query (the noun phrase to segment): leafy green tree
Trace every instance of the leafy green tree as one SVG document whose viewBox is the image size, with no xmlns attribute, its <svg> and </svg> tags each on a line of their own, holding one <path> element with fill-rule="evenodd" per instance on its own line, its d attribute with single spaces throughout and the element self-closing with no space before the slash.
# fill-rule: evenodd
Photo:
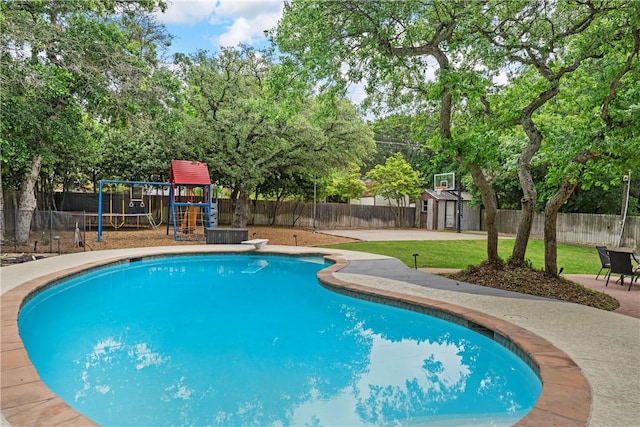
<svg viewBox="0 0 640 427">
<path fill-rule="evenodd" d="M 3 173 L 7 172 L 10 179 L 2 182 L 20 187 L 19 211 L 16 239 L 19 243 L 27 243 L 33 210 L 36 206 L 35 189 L 42 167 L 49 168 L 59 152 L 71 155 L 82 153 L 86 134 L 83 124 L 87 122 L 85 112 L 92 116 L 108 120 L 127 109 L 127 101 L 145 79 L 149 58 L 154 56 L 156 43 L 141 44 L 141 40 L 149 41 L 149 37 L 131 37 L 136 30 L 149 30 L 144 25 L 152 20 L 138 20 L 142 15 L 166 7 L 163 1 L 145 0 L 128 2 L 104 0 L 78 2 L 49 0 L 34 2 L 3 1 L 0 5 L 0 17 L 3 29 L 0 41 L 0 68 L 2 117 L 3 153 L 12 153 L 11 161 L 3 164 Z"/>
<path fill-rule="evenodd" d="M 503 67 L 511 64 L 523 67 L 523 72 L 513 76 L 500 106 L 503 112 L 503 120 L 509 120 L 521 127 L 528 141 L 520 153 L 518 161 L 518 175 L 523 194 L 521 201 L 521 217 L 510 262 L 515 265 L 523 265 L 538 194 L 532 171 L 532 161 L 542 146 L 544 136 L 540 116 L 545 105 L 560 93 L 562 82 L 570 79 L 572 74 L 593 60 L 602 57 L 608 42 L 618 36 L 604 31 L 595 31 L 599 27 L 605 26 L 616 32 L 614 28 L 606 24 L 614 8 L 606 2 L 599 3 L 591 2 L 580 3 L 556 2 L 552 5 L 531 0 L 507 2 L 498 0 L 488 3 L 484 14 L 485 20 L 476 27 L 478 32 L 492 45 L 485 53 L 487 63 L 491 63 L 491 57 L 496 58 L 496 63 Z M 557 207 L 563 203 L 564 195 L 571 193 L 566 187 L 548 206 L 557 213 Z M 546 270 L 549 274 L 556 275 L 555 270 Z M 547 242 L 554 245 L 553 239 Z"/>
<path fill-rule="evenodd" d="M 628 34 L 618 32 L 619 36 L 610 41 L 607 51 L 592 64 L 587 64 L 584 71 L 575 74 L 569 86 L 563 89 L 562 99 L 553 105 L 554 113 L 551 130 L 547 132 L 554 142 L 542 148 L 550 165 L 546 182 L 554 184 L 555 192 L 548 197 L 544 207 L 545 217 L 545 271 L 553 275 L 557 270 L 556 227 L 557 215 L 561 207 L 581 184 L 593 185 L 592 176 L 596 171 L 610 170 L 620 177 L 628 170 L 639 170 L 635 159 L 640 149 L 640 140 L 637 134 L 638 121 L 634 113 L 637 108 L 637 100 L 632 100 L 638 93 L 637 87 L 640 83 L 640 70 L 637 59 L 640 51 L 640 20 L 636 19 L 636 27 L 625 21 L 627 17 L 623 13 L 610 23 L 617 28 L 628 28 Z M 601 120 L 589 120 L 585 114 L 586 106 Z M 605 35 L 614 29 L 606 28 Z M 594 34 L 586 34 L 589 39 Z M 581 107 L 576 109 L 576 101 Z"/>
<path fill-rule="evenodd" d="M 292 115 L 278 99 L 276 93 L 272 99 L 268 85 L 270 59 L 247 47 L 237 50 L 228 48 L 222 50 L 219 55 L 211 55 L 201 51 L 188 58 L 181 58 L 180 64 L 188 84 L 188 100 L 190 108 L 194 111 L 193 118 L 187 125 L 210 168 L 220 183 L 233 189 L 233 195 L 237 200 L 232 226 L 245 227 L 248 216 L 248 203 L 250 195 L 268 176 L 269 171 L 273 171 L 286 164 L 286 159 L 296 151 L 295 143 L 287 138 L 287 132 L 293 124 Z M 305 130 L 320 138 L 320 133 L 309 125 Z"/>
<path fill-rule="evenodd" d="M 273 209 L 270 213 L 270 224 L 275 224 L 278 210 L 284 200 L 293 200 L 299 202 L 314 201 L 314 196 L 323 193 L 324 189 L 323 180 L 319 180 L 313 174 L 295 167 L 281 166 L 270 174 L 256 189 L 256 201 L 260 194 L 271 200 L 274 200 Z M 298 216 L 294 215 L 294 226 Z M 301 206 L 304 204 L 300 203 L 295 206 Z"/>
<path fill-rule="evenodd" d="M 365 175 L 374 182 L 371 189 L 374 194 L 383 196 L 386 199 L 395 201 L 397 208 L 394 212 L 398 218 L 400 214 L 399 208 L 406 205 L 406 199 L 413 200 L 417 200 L 421 194 L 423 186 L 418 173 L 405 161 L 401 153 L 397 153 L 393 156 L 388 158 L 384 165 L 377 165 Z"/>
<path fill-rule="evenodd" d="M 270 199 L 275 199 L 277 202 L 288 199 L 296 199 L 304 201 L 313 200 L 313 193 L 314 177 L 307 172 L 284 166 L 274 171 L 256 188 L 256 200 L 259 194 Z"/>
<path fill-rule="evenodd" d="M 98 176 L 103 179 L 115 179 L 141 181 L 149 181 L 153 177 L 167 177 L 171 159 L 199 159 L 196 147 L 190 143 L 190 136 L 187 132 L 185 123 L 190 119 L 184 105 L 183 84 L 168 70 L 161 68 L 150 70 L 145 86 L 138 97 L 129 101 L 129 105 L 133 113 L 119 118 L 118 123 L 94 129 L 93 137 L 100 142 L 100 161 L 98 165 L 88 164 L 87 167 L 96 167 L 100 170 Z"/>
<path fill-rule="evenodd" d="M 488 231 L 487 249 L 489 262 L 497 261 L 497 233 L 494 222 L 497 204 L 492 181 L 500 173 L 501 161 L 511 162 L 512 157 L 502 153 L 513 148 L 518 148 L 515 171 L 523 193 L 518 203 L 522 211 L 516 243 L 510 263 L 523 265 L 533 212 L 539 202 L 538 187 L 546 173 L 544 164 L 535 165 L 545 137 L 552 140 L 543 118 L 564 86 L 573 84 L 573 75 L 604 57 L 611 46 L 629 45 L 629 33 L 635 28 L 639 15 L 637 2 L 541 2 L 534 0 L 471 2 L 431 2 L 413 1 L 351 2 L 335 0 L 321 3 L 299 0 L 288 4 L 283 18 L 273 36 L 283 51 L 292 53 L 312 73 L 335 84 L 331 88 L 343 88 L 348 82 L 367 81 L 370 106 L 399 112 L 415 118 L 409 127 L 436 152 L 443 152 L 464 164 L 478 188 L 485 206 Z M 563 150 L 560 143 L 558 150 L 572 155 L 557 157 L 564 159 L 564 166 L 555 165 L 550 172 L 575 169 L 584 157 L 579 151 Z M 632 126 L 626 125 L 607 131 L 608 139 L 621 132 L 626 135 L 624 147 L 629 147 Z M 616 67 L 605 66 L 591 70 L 607 87 L 612 78 L 601 78 Z M 554 198 L 548 206 L 552 211 L 564 197 Z M 495 78 L 505 74 L 509 78 L 506 84 L 497 83 Z M 591 120 L 586 112 L 579 118 L 583 124 Z M 527 142 L 520 146 L 512 142 L 522 140 Z M 625 90 L 625 98 L 632 94 L 633 90 Z"/>
<path fill-rule="evenodd" d="M 602 183 L 597 185 L 593 184 L 589 186 L 584 184 L 576 189 L 571 196 L 560 209 L 560 213 L 571 213 L 575 212 L 593 214 L 602 214 L 619 215 L 621 210 L 620 204 L 622 199 L 623 187 L 620 175 L 610 181 L 597 173 L 591 176 Z M 640 170 L 631 173 L 629 215 L 640 215 Z"/>
<path fill-rule="evenodd" d="M 424 152 L 420 142 L 417 138 L 417 133 L 413 127 L 414 119 L 412 116 L 399 114 L 392 114 L 385 117 L 376 119 L 372 124 L 372 128 L 374 132 L 377 149 L 376 156 L 369 159 L 365 165 L 366 170 L 372 169 L 375 165 L 383 163 L 385 159 L 393 155 L 397 152 L 401 152 L 407 161 L 416 169 L 421 169 L 421 167 L 429 157 L 429 153 Z"/>
<path fill-rule="evenodd" d="M 527 141 L 519 153 L 517 172 L 523 195 L 520 204 L 522 213 L 510 262 L 517 265 L 523 265 L 535 205 L 545 204 L 545 272 L 556 276 L 556 223 L 558 211 L 582 181 L 589 185 L 589 169 L 595 169 L 604 158 L 611 160 L 630 148 L 630 140 L 613 142 L 615 120 L 606 120 L 611 102 L 615 101 L 618 83 L 632 68 L 629 61 L 638 54 L 632 50 L 633 31 L 638 28 L 638 6 L 630 3 L 622 5 L 606 2 L 589 2 L 581 3 L 559 2 L 550 5 L 527 0 L 518 2 L 492 2 L 488 4 L 485 23 L 477 29 L 493 47 L 486 53 L 488 63 L 494 54 L 522 67 L 522 72 L 512 75 L 506 90 L 494 98 L 493 106 L 498 106 L 503 124 L 511 123 L 520 127 Z M 602 116 L 602 121 L 599 125 L 592 118 Z M 628 123 L 619 128 L 628 128 Z"/>
<path fill-rule="evenodd" d="M 356 164 L 350 164 L 344 171 L 333 173 L 327 192 L 332 195 L 337 195 L 347 200 L 348 204 L 351 199 L 361 198 L 367 189 L 365 183 L 361 180 L 360 167 Z"/>
<path fill-rule="evenodd" d="M 465 135 L 460 121 L 453 132 L 454 107 L 469 106 L 464 116 L 481 124 L 489 119 L 490 111 L 486 104 L 487 87 L 491 84 L 492 72 L 489 67 L 479 67 L 479 59 L 468 47 L 479 38 L 470 31 L 472 24 L 483 12 L 482 3 L 458 1 L 442 2 L 407 1 L 355 2 L 334 0 L 320 3 L 312 1 L 298 0 L 287 4 L 284 15 L 273 35 L 280 49 L 294 55 L 309 73 L 326 82 L 334 91 L 343 88 L 350 82 L 366 81 L 370 104 L 418 118 L 411 126 L 418 140 L 428 141 L 436 152 L 442 150 L 458 161 L 464 162 L 480 191 L 486 211 L 486 224 L 488 229 L 487 250 L 490 262 L 498 262 L 495 198 L 485 173 L 497 149 L 497 138 L 489 132 L 479 130 Z"/>
<path fill-rule="evenodd" d="M 275 65 L 268 52 L 259 52 L 247 47 L 236 49 L 225 48 L 216 56 L 200 51 L 189 58 L 181 57 L 179 63 L 188 85 L 188 105 L 192 112 L 192 119 L 186 125 L 194 143 L 220 183 L 233 189 L 233 196 L 236 202 L 232 227 L 246 226 L 250 195 L 277 173 L 281 175 L 296 174 L 304 170 L 318 176 L 323 169 L 344 165 L 351 161 L 358 161 L 370 154 L 374 147 L 372 133 L 357 115 L 355 108 L 346 101 L 329 98 L 312 98 L 310 87 L 287 69 L 291 64 L 284 62 Z"/>
</svg>

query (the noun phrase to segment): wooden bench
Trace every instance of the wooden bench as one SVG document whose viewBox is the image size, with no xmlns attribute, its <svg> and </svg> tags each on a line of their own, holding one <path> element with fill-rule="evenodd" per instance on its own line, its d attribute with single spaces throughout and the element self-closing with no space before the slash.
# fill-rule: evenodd
<svg viewBox="0 0 640 427">
<path fill-rule="evenodd" d="M 264 247 L 267 243 L 269 239 L 254 239 L 250 240 L 243 241 L 240 243 L 245 244 L 254 245 L 256 249 L 260 249 Z"/>
</svg>

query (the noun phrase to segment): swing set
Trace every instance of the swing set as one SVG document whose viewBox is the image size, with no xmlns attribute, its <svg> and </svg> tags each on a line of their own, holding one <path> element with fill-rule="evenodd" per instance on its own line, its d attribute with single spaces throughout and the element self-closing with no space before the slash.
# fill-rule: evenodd
<svg viewBox="0 0 640 427">
<path fill-rule="evenodd" d="M 212 185 L 207 166 L 203 163 L 184 160 L 171 160 L 170 182 L 153 182 L 110 180 L 99 180 L 98 195 L 98 242 L 101 242 L 102 233 L 105 222 L 116 230 L 126 225 L 130 218 L 135 218 L 138 226 L 140 218 L 146 218 L 150 226 L 155 229 L 163 222 L 162 215 L 164 209 L 162 197 L 157 197 L 160 190 L 163 197 L 167 186 L 169 190 L 169 203 L 167 207 L 167 218 L 171 218 L 175 240 L 206 240 L 206 229 L 217 225 L 217 195 L 214 202 L 213 196 L 216 191 L 216 186 Z M 105 211 L 103 203 L 105 186 L 129 186 L 128 197 L 126 192 L 122 193 L 109 192 L 108 213 Z M 155 187 L 156 193 L 156 199 L 159 206 L 159 219 L 154 218 L 153 199 L 151 192 Z M 167 236 L 169 233 L 169 220 L 167 220 Z"/>
<path fill-rule="evenodd" d="M 169 187 L 169 183 L 137 181 L 109 180 L 100 180 L 98 190 L 98 212 L 97 216 L 98 230 L 98 242 L 100 242 L 104 225 L 109 225 L 116 230 L 121 228 L 128 224 L 129 218 L 134 218 L 138 228 L 140 224 L 140 218 L 145 218 L 151 227 L 155 229 L 163 222 L 162 214 L 164 210 L 164 206 L 163 197 L 157 197 L 165 193 L 162 191 L 159 195 L 159 190 L 163 187 Z M 122 186 L 129 186 L 129 192 L 120 192 L 108 191 L 108 213 L 104 208 L 105 186 L 115 187 Z M 154 215 L 154 199 L 156 199 L 159 206 L 157 219 Z M 155 195 L 151 194 L 155 186 Z"/>
</svg>

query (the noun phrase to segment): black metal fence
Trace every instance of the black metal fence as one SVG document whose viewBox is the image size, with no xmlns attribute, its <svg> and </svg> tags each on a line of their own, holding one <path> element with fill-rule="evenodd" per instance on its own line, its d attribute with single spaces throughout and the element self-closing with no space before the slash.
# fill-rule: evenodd
<svg viewBox="0 0 640 427">
<path fill-rule="evenodd" d="M 18 229 L 21 217 L 27 217 L 29 213 L 17 210 L 3 210 L 4 223 L 2 231 L 4 239 L 2 252 L 48 252 L 52 253 L 69 252 L 78 252 L 86 249 L 86 233 L 89 227 L 87 215 L 83 212 L 33 211 L 29 229 L 24 231 L 28 234 L 27 244 L 21 244 L 18 238 L 21 231 Z"/>
</svg>

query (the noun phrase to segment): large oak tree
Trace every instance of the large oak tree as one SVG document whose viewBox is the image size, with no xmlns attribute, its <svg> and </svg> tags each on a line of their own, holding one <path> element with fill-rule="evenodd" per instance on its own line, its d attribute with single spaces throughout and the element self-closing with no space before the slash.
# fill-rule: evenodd
<svg viewBox="0 0 640 427">
<path fill-rule="evenodd" d="M 29 236 L 31 217 L 36 206 L 35 187 L 43 165 L 51 165 L 59 154 L 82 156 L 86 140 L 86 120 L 97 118 L 108 121 L 128 108 L 127 98 L 136 95 L 145 78 L 150 62 L 155 60 L 156 42 L 163 37 L 152 24 L 153 20 L 139 18 L 166 5 L 160 0 L 121 1 L 106 0 L 72 1 L 49 0 L 45 1 L 3 1 L 0 5 L 2 28 L 0 43 L 1 103 L 2 119 L 1 123 L 3 160 L 2 171 L 9 178 L 2 181 L 20 187 L 16 236 L 17 243 L 26 243 Z"/>
<path fill-rule="evenodd" d="M 480 60 L 470 48 L 478 37 L 469 30 L 482 15 L 483 8 L 481 2 L 451 1 L 423 1 L 419 0 L 360 2 L 334 0 L 321 2 L 298 0 L 286 4 L 284 15 L 273 35 L 280 49 L 295 56 L 307 70 L 319 79 L 345 89 L 349 83 L 365 82 L 369 96 L 390 108 L 408 114 L 415 114 L 426 126 L 416 126 L 417 129 L 429 129 L 430 118 L 434 113 L 438 117 L 436 134 L 420 133 L 421 140 L 428 139 L 436 150 L 445 150 L 468 168 L 481 193 L 486 215 L 485 223 L 488 231 L 487 251 L 489 262 L 499 262 L 497 247 L 498 237 L 495 221 L 496 210 L 495 197 L 486 174 L 497 147 L 497 140 L 489 133 L 474 131 L 466 124 L 473 121 L 482 126 L 492 116 L 486 96 L 493 76 L 490 68 L 481 66 Z"/>
<path fill-rule="evenodd" d="M 335 0 L 316 4 L 312 1 L 298 0 L 288 4 L 274 38 L 283 50 L 291 53 L 319 78 L 328 79 L 339 86 L 365 80 L 370 98 L 392 111 L 415 115 L 414 128 L 428 129 L 437 115 L 438 135 L 424 133 L 424 139 L 466 165 L 482 196 L 489 234 L 487 248 L 489 262 L 497 261 L 497 232 L 493 226 L 497 200 L 489 180 L 500 173 L 497 161 L 505 151 L 517 149 L 517 174 L 523 193 L 520 203 L 522 214 L 510 263 L 523 266 L 534 212 L 539 196 L 532 171 L 533 160 L 541 149 L 548 129 L 543 126 L 543 116 L 551 111 L 550 103 L 562 90 L 574 84 L 577 73 L 595 63 L 600 65 L 590 70 L 609 92 L 590 105 L 602 110 L 600 117 L 609 134 L 614 121 L 607 118 L 608 107 L 616 97 L 616 90 L 638 79 L 626 75 L 637 72 L 637 57 L 631 42 L 640 16 L 637 2 L 591 1 L 578 2 L 523 0 L 494 0 L 482 2 L 430 1 L 402 1 L 355 2 Z M 554 229 L 558 206 L 566 200 L 582 177 L 571 172 L 586 164 L 593 155 L 587 144 L 578 151 L 565 150 L 564 163 L 554 168 L 566 168 L 566 179 L 547 203 L 547 230 Z M 547 255 L 546 272 L 555 276 L 555 234 L 549 231 L 546 236 Z M 626 129 L 627 138 L 615 140 L 627 148 L 633 146 L 628 119 L 624 125 L 616 121 L 618 129 Z M 627 46 L 617 57 L 623 61 L 598 62 L 617 47 Z M 597 126 L 592 131 L 591 146 L 598 142 Z M 592 120 L 587 111 L 579 119 L 584 123 Z M 507 76 L 507 82 L 499 82 L 499 75 Z M 628 102 L 626 111 L 630 112 L 634 104 Z"/>
<path fill-rule="evenodd" d="M 179 63 L 187 85 L 189 118 L 186 124 L 193 143 L 199 148 L 215 179 L 232 190 L 236 203 L 232 227 L 244 227 L 247 223 L 250 194 L 277 175 L 328 172 L 330 168 L 347 166 L 351 162 L 360 162 L 375 149 L 373 135 L 351 104 L 344 100 L 335 100 L 330 97 L 312 97 L 311 89 L 291 65 L 286 62 L 274 63 L 268 52 L 260 52 L 247 47 L 222 49 L 218 55 L 200 51 L 189 57 L 181 57 Z"/>
</svg>

